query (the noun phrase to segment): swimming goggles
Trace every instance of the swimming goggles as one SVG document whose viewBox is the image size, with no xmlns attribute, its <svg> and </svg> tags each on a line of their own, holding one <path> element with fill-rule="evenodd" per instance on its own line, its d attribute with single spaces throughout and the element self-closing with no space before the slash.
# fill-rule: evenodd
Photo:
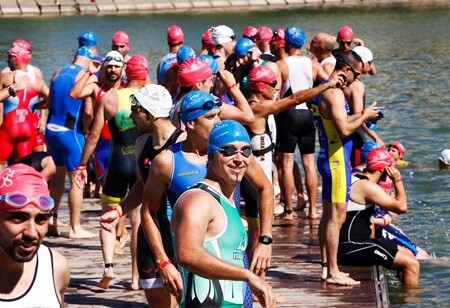
<svg viewBox="0 0 450 308">
<path fill-rule="evenodd" d="M 222 105 L 222 101 L 219 99 L 215 100 L 209 100 L 203 103 L 202 106 L 193 108 L 185 109 L 187 110 L 182 111 L 182 113 L 186 113 L 195 111 L 199 110 L 203 110 L 207 111 L 212 110 L 215 106 L 219 107 Z"/>
<path fill-rule="evenodd" d="M 222 146 L 218 151 L 224 155 L 224 156 L 229 157 L 236 155 L 238 153 L 242 154 L 244 157 L 249 158 L 252 153 L 252 151 L 250 147 L 244 147 L 240 150 L 233 146 Z"/>
<path fill-rule="evenodd" d="M 120 57 L 116 57 L 108 56 L 104 59 L 104 62 L 108 62 L 113 60 L 121 63 L 125 63 L 124 62 Z"/>
<path fill-rule="evenodd" d="M 20 192 L 11 193 L 0 195 L 0 200 L 5 202 L 11 207 L 16 209 L 20 209 L 26 206 L 31 203 L 34 203 L 40 210 L 45 211 L 50 211 L 54 206 L 54 200 L 50 196 L 44 195 L 39 196 L 35 197 L 31 197 L 27 195 Z"/>
</svg>

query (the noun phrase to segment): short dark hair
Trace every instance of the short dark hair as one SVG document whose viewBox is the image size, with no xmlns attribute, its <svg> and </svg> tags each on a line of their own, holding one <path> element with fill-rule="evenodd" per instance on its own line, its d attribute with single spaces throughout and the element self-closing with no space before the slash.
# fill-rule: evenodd
<svg viewBox="0 0 450 308">
<path fill-rule="evenodd" d="M 336 60 L 336 64 L 335 68 L 337 69 L 341 69 L 349 65 L 353 67 L 351 68 L 355 68 L 359 63 L 363 64 L 363 62 L 361 58 L 357 53 L 352 50 L 348 50 L 341 53 L 339 55 Z"/>
</svg>

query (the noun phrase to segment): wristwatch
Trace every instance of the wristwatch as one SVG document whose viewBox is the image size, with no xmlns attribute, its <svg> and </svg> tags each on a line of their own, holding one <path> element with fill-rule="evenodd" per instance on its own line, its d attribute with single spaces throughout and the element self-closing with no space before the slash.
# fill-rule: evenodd
<svg viewBox="0 0 450 308">
<path fill-rule="evenodd" d="M 266 235 L 262 235 L 264 236 L 260 236 L 258 240 L 261 243 L 267 245 L 271 245 L 269 244 L 273 243 L 273 239 L 270 236 Z"/>
<path fill-rule="evenodd" d="M 10 96 L 15 97 L 16 95 L 16 93 L 13 87 L 11 86 L 13 85 L 8 85 L 6 88 L 10 95 Z"/>
</svg>

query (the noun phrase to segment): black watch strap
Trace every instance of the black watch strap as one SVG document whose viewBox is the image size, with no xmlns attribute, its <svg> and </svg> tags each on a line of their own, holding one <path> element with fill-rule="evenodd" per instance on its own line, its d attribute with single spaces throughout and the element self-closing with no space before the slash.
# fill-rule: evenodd
<svg viewBox="0 0 450 308">
<path fill-rule="evenodd" d="M 273 243 L 273 239 L 270 236 L 266 235 L 262 235 L 264 236 L 260 236 L 258 240 L 261 243 L 267 245 L 269 245 Z"/>
<path fill-rule="evenodd" d="M 16 95 L 16 93 L 13 87 L 11 86 L 13 85 L 8 85 L 6 88 L 10 95 L 10 96 L 15 97 Z"/>
</svg>

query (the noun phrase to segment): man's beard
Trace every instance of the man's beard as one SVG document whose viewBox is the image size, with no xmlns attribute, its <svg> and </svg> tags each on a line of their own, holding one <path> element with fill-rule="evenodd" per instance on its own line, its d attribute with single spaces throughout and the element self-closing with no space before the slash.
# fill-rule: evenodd
<svg viewBox="0 0 450 308">
<path fill-rule="evenodd" d="M 2 248 L 15 262 L 22 263 L 28 262 L 32 260 L 36 254 L 41 243 L 42 242 L 37 239 L 33 239 L 35 240 L 30 239 L 28 240 L 21 239 L 19 240 L 13 240 L 13 241 L 10 246 L 4 247 L 2 245 Z M 18 249 L 19 245 L 20 247 L 22 242 L 31 242 L 34 244 L 35 250 L 24 255 L 19 253 Z"/>
</svg>

